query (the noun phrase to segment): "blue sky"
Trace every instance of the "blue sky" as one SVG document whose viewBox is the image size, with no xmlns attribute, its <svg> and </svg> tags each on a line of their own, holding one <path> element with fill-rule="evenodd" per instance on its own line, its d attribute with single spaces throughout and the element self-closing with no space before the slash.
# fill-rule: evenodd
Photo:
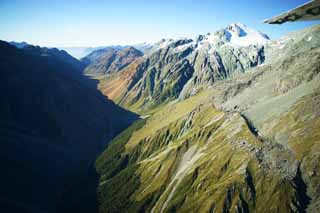
<svg viewBox="0 0 320 213">
<path fill-rule="evenodd" d="M 226 1 L 206 0 L 90 0 L 0 0 L 0 39 L 8 41 L 23 41 L 42 46 L 94 46 L 118 44 L 132 44 L 147 41 L 154 41 L 164 38 L 191 36 L 212 32 L 231 23 L 240 22 L 266 33 L 272 38 L 277 38 L 288 32 L 304 28 L 308 26 L 320 23 L 319 21 L 283 24 L 279 26 L 263 24 L 262 21 L 306 2 L 306 0 L 258 0 L 254 1 L 242 0 L 230 0 Z"/>
</svg>

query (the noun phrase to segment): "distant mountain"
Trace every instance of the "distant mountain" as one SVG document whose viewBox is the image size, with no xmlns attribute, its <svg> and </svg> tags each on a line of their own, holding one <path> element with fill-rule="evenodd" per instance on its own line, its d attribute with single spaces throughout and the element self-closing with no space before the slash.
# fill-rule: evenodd
<svg viewBox="0 0 320 213">
<path fill-rule="evenodd" d="M 80 59 L 85 56 L 89 54 L 93 51 L 105 48 L 104 46 L 100 47 L 57 47 L 57 49 L 62 50 L 66 52 L 77 59 Z M 24 48 L 32 44 L 29 44 L 25 42 L 17 42 L 11 41 L 13 42 L 8 42 L 12 45 L 18 48 Z M 113 47 L 118 47 L 120 48 L 122 46 L 115 46 Z M 52 49 L 51 47 L 50 49 Z"/>
<path fill-rule="evenodd" d="M 77 76 L 79 76 L 79 73 L 81 73 L 85 67 L 85 65 L 80 61 L 76 59 L 67 53 L 66 51 L 57 49 L 58 48 L 49 48 L 45 47 L 33 46 L 30 45 L 25 47 L 22 49 L 32 55 L 38 55 L 36 56 L 46 57 L 49 59 L 53 58 L 69 65 L 74 69 L 70 70 L 67 71 L 71 73 L 69 74 L 75 73 L 74 71 L 78 72 Z"/>
<path fill-rule="evenodd" d="M 85 57 L 80 60 L 87 66 L 84 72 L 90 75 L 102 75 L 117 72 L 128 65 L 135 60 L 143 55 L 143 53 L 133 47 L 127 47 L 123 49 L 116 48 L 110 47 L 106 47 L 108 48 L 101 49 L 94 51 Z"/>
<path fill-rule="evenodd" d="M 111 45 L 107 46 L 89 47 L 57 47 L 58 49 L 63 50 L 67 52 L 74 57 L 78 59 L 84 58 L 84 57 L 97 50 L 108 48 L 113 48 L 119 50 L 121 50 L 131 46 L 142 52 L 146 54 L 151 52 L 157 49 L 162 44 L 165 42 L 171 41 L 171 39 L 163 39 L 158 42 L 147 42 L 129 45 Z M 16 43 L 17 45 L 21 45 L 21 43 Z"/>
<path fill-rule="evenodd" d="M 170 43 L 174 41 L 174 39 L 162 39 L 156 42 L 146 42 L 138 44 L 132 46 L 141 51 L 145 54 L 150 54 L 166 46 Z"/>
<path fill-rule="evenodd" d="M 137 117 L 133 114 L 121 109 L 90 85 L 97 84 L 94 80 L 87 79 L 82 74 L 83 64 L 63 51 L 52 49 L 29 46 L 20 49 L 0 40 L 0 74 L 2 82 L 0 86 L 1 95 L 0 104 L 0 139 L 1 143 L 0 156 L 0 164 L 2 171 L 0 185 L 1 189 L 0 202 L 1 210 L 5 212 L 61 212 L 60 206 L 64 206 L 68 203 L 67 207 L 71 209 L 75 207 L 94 205 L 93 201 L 88 198 L 84 204 L 79 199 L 83 196 L 88 192 L 84 190 L 73 192 L 70 200 L 68 194 L 73 191 L 80 182 L 86 180 L 90 163 L 112 137 L 131 123 Z"/>
<path fill-rule="evenodd" d="M 23 48 L 29 45 L 28 43 L 24 42 L 17 42 L 11 41 L 10 44 L 18 48 Z"/>
<path fill-rule="evenodd" d="M 144 42 L 142 43 L 140 43 L 133 45 L 132 46 L 140 51 L 144 53 L 148 53 L 152 48 L 154 45 L 154 43 Z"/>
<path fill-rule="evenodd" d="M 117 45 L 113 45 L 111 46 L 107 46 L 89 47 L 58 47 L 58 49 L 63 50 L 67 52 L 74 57 L 78 59 L 80 59 L 88 55 L 94 51 L 102 49 L 109 47 L 114 48 L 119 50 L 125 48 L 126 46 Z"/>
<path fill-rule="evenodd" d="M 67 52 L 74 57 L 78 59 L 80 59 L 85 56 L 96 50 L 101 49 L 106 47 L 58 47 L 58 49 L 63 50 Z"/>
<path fill-rule="evenodd" d="M 54 57 L 58 58 L 62 61 L 67 63 L 74 67 L 75 70 L 77 70 L 77 72 L 81 72 L 85 67 L 85 65 L 75 58 L 67 53 L 66 51 L 57 49 L 58 48 L 52 48 L 36 46 L 31 45 L 25 42 L 15 42 L 11 41 L 13 42 L 8 42 L 12 45 L 20 49 L 24 49 L 22 50 L 27 51 L 31 54 L 41 55 L 43 57 Z"/>
<path fill-rule="evenodd" d="M 239 23 L 230 25 L 225 28 L 206 35 L 200 35 L 193 39 L 181 39 L 177 40 L 169 39 L 164 39 L 154 44 L 142 62 L 136 68 L 136 73 L 128 83 L 126 90 L 122 93 L 122 97 L 117 98 L 120 104 L 127 107 L 135 106 L 133 110 L 152 107 L 167 101 L 178 98 L 185 98 L 190 96 L 201 90 L 210 86 L 216 81 L 233 77 L 244 72 L 251 67 L 264 63 L 264 46 L 270 39 L 264 34 Z M 104 81 L 100 83 L 100 88 L 104 88 L 104 83 L 111 87 L 116 78 L 124 79 L 121 71 L 118 76 L 111 77 L 112 82 Z M 104 90 L 106 96 L 107 95 L 109 90 Z M 122 73 L 126 76 L 126 71 Z"/>
</svg>

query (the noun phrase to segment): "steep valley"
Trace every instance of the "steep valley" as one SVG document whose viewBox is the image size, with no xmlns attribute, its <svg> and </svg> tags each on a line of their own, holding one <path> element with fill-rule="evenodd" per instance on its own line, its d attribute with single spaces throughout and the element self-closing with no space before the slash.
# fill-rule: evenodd
<svg viewBox="0 0 320 213">
<path fill-rule="evenodd" d="M 24 0 L 0 0 L 0 213 L 320 213 L 320 0 L 251 1 L 177 0 Z"/>
<path fill-rule="evenodd" d="M 53 48 L 43 48 L 22 43 L 0 41 L 0 67 L 1 71 L 0 128 L 0 164 L 4 171 L 1 177 L 0 212 L 92 212 L 109 213 L 120 212 L 242 212 L 320 212 L 320 24 L 287 35 L 277 40 L 271 40 L 268 36 L 241 23 L 235 23 L 214 32 L 192 38 L 174 39 L 163 39 L 156 43 L 131 46 L 111 46 L 87 49 L 93 51 L 79 61 L 66 52 Z"/>
<path fill-rule="evenodd" d="M 119 107 L 102 95 L 96 88 L 97 81 L 83 76 L 82 71 L 84 67 L 79 61 L 73 58 L 65 52 L 54 49 L 27 46 L 20 49 L 0 40 L 0 66 L 2 82 L 0 86 L 1 91 L 0 110 L 1 119 L 0 126 L 0 139 L 1 143 L 0 156 L 0 164 L 2 169 L 0 185 L 1 190 L 0 201 L 1 212 L 63 212 L 64 207 L 68 207 L 66 212 L 75 212 L 78 208 L 87 213 L 86 205 L 89 209 L 96 208 L 95 191 L 88 197 L 86 191 L 81 183 L 88 178 L 88 171 L 95 171 L 93 166 L 95 158 L 103 149 L 110 139 L 133 122 L 138 116 Z M 82 186 L 78 193 L 73 195 L 76 202 L 72 203 L 71 197 L 67 195 L 80 185 Z M 97 176 L 92 179 L 96 180 Z"/>
</svg>

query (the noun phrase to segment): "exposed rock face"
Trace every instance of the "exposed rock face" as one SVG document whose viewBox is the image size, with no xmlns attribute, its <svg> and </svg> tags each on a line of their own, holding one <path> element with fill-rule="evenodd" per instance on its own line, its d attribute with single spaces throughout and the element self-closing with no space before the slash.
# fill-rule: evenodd
<svg viewBox="0 0 320 213">
<path fill-rule="evenodd" d="M 302 175 L 300 182 L 305 181 L 306 186 L 304 198 L 309 197 L 308 206 L 308 211 L 313 212 L 319 208 L 319 193 L 315 193 L 316 188 L 318 188 L 319 176 L 314 175 L 314 170 L 319 163 L 318 159 L 319 149 L 319 134 L 316 133 L 319 126 L 319 102 L 317 99 L 320 89 L 320 63 L 320 48 L 319 50 L 320 38 L 319 34 L 320 26 L 315 27 L 299 32 L 291 34 L 278 41 L 271 42 L 266 48 L 266 65 L 253 69 L 250 74 L 223 84 L 217 84 L 215 88 L 221 92 L 214 98 L 216 106 L 223 110 L 240 112 L 250 119 L 253 125 L 258 129 L 261 136 L 267 138 L 284 147 L 288 147 L 292 151 L 292 155 L 300 162 L 300 171 Z M 274 160 L 284 156 L 280 154 L 270 159 Z M 231 93 L 225 91 L 235 91 Z"/>
<path fill-rule="evenodd" d="M 112 75 L 112 74 L 102 78 L 100 78 L 99 89 L 102 93 L 112 100 L 118 102 L 118 99 L 122 97 L 125 93 L 127 90 L 128 86 L 141 77 L 139 72 L 137 72 L 138 67 L 142 66 L 140 64 L 143 59 L 142 58 L 136 60 L 126 67 L 121 71 L 121 75 L 117 75 L 116 73 Z"/>
<path fill-rule="evenodd" d="M 318 171 L 320 163 L 320 111 L 319 93 L 320 89 L 320 25 L 302 31 L 290 34 L 282 39 L 268 42 L 262 45 L 237 46 L 231 43 L 233 35 L 238 35 L 237 41 L 246 34 L 233 25 L 214 34 L 198 37 L 195 41 L 186 39 L 173 42 L 152 54 L 136 66 L 137 73 L 131 75 L 128 85 L 117 101 L 127 107 L 137 110 L 142 106 L 147 118 L 136 123 L 119 135 L 96 161 L 96 167 L 100 177 L 98 192 L 101 212 L 121 211 L 126 212 L 263 212 L 318 212 L 320 204 L 320 175 Z M 159 98 L 169 88 L 175 88 L 173 93 L 167 94 L 164 99 Z M 155 103 L 157 108 L 147 109 Z M 115 75 L 112 79 L 117 79 L 120 75 Z M 209 36 L 211 44 L 206 43 Z M 167 100 L 173 100 L 166 105 Z"/>
<path fill-rule="evenodd" d="M 80 60 L 87 65 L 87 66 L 84 72 L 90 75 L 102 75 L 117 72 L 128 65 L 135 60 L 143 55 L 143 53 L 136 49 L 132 47 L 127 47 L 122 49 L 107 47 L 108 48 L 101 49 L 94 51 L 85 57 Z"/>
<path fill-rule="evenodd" d="M 117 99 L 121 105 L 134 110 L 141 108 L 147 109 L 174 99 L 178 97 L 182 99 L 194 94 L 203 89 L 210 87 L 216 81 L 229 78 L 244 72 L 249 68 L 263 63 L 264 59 L 264 45 L 268 40 L 267 36 L 257 31 L 255 31 L 241 24 L 234 24 L 213 34 L 201 35 L 194 40 L 190 39 L 175 40 L 165 40 L 157 46 L 155 50 L 147 56 L 140 66 L 138 66 L 136 72 L 143 73 L 140 79 L 130 82 L 130 87 L 122 97 Z M 118 77 L 113 76 L 112 79 L 117 78 L 122 78 L 120 72 Z M 108 84 L 107 80 L 104 84 Z"/>
</svg>

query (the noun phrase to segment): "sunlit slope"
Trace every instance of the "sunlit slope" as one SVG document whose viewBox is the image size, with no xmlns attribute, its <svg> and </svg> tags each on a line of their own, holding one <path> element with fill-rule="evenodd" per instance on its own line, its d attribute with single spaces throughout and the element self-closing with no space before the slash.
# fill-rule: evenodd
<svg viewBox="0 0 320 213">
<path fill-rule="evenodd" d="M 114 73 L 129 65 L 132 62 L 143 55 L 143 53 L 133 47 L 108 47 L 99 49 L 92 52 L 80 60 L 86 65 L 87 65 L 84 71 L 85 74 L 93 76 L 97 76 Z"/>
<path fill-rule="evenodd" d="M 320 132 L 319 108 L 320 76 L 319 25 L 302 31 L 291 34 L 281 40 L 269 42 L 265 48 L 266 60 L 263 65 L 247 70 L 245 74 L 217 82 L 196 94 L 184 99 L 176 99 L 166 104 L 159 105 L 151 111 L 143 111 L 149 117 L 136 123 L 117 137 L 96 162 L 96 167 L 100 177 L 98 191 L 101 212 L 112 212 L 116 211 L 129 212 L 213 212 L 277 212 L 318 212 L 320 204 L 319 179 L 320 152 L 319 148 Z"/>
<path fill-rule="evenodd" d="M 193 39 L 188 39 L 168 40 L 148 54 L 145 55 L 143 59 L 139 61 L 139 65 L 130 66 L 130 73 L 135 73 L 133 78 L 128 76 L 128 69 L 125 69 L 111 76 L 108 76 L 106 80 L 100 82 L 100 88 L 107 95 L 122 106 L 133 111 L 140 113 L 176 99 L 182 99 L 193 95 L 202 90 L 212 86 L 215 82 L 235 76 L 244 72 L 248 69 L 264 62 L 264 50 L 263 46 L 268 40 L 267 36 L 242 24 L 231 24 L 225 28 L 206 35 L 200 35 Z M 115 88 L 115 92 L 109 89 Z M 119 84 L 124 86 L 120 88 Z"/>
<path fill-rule="evenodd" d="M 208 211 L 214 209 L 218 211 L 236 211 L 236 209 L 261 211 L 265 209 L 278 210 L 284 212 L 301 207 L 297 204 L 300 198 L 294 180 L 297 172 L 293 169 L 289 174 L 284 174 L 275 162 L 268 158 L 274 155 L 284 154 L 284 158 L 288 157 L 289 163 L 296 163 L 289 151 L 281 147 L 271 148 L 269 157 L 264 154 L 270 147 L 267 143 L 253 134 L 240 114 L 236 113 L 227 113 L 216 110 L 210 102 L 209 94 L 202 93 L 197 96 L 175 104 L 167 106 L 144 121 L 140 121 L 133 127 L 123 132 L 101 156 L 97 161 L 96 165 L 101 177 L 98 190 L 100 198 L 102 212 L 111 212 L 117 209 L 124 211 L 133 212 L 141 210 L 158 212 L 175 210 L 181 212 Z"/>
<path fill-rule="evenodd" d="M 137 71 L 138 67 L 142 60 L 143 59 L 137 59 L 137 60 L 133 62 L 125 68 L 119 73 L 114 73 L 106 77 L 102 77 L 100 78 L 99 89 L 104 95 L 116 102 L 119 102 L 124 95 L 126 93 L 131 82 L 135 80 L 135 79 L 140 76 L 137 76 L 138 72 Z"/>
</svg>

